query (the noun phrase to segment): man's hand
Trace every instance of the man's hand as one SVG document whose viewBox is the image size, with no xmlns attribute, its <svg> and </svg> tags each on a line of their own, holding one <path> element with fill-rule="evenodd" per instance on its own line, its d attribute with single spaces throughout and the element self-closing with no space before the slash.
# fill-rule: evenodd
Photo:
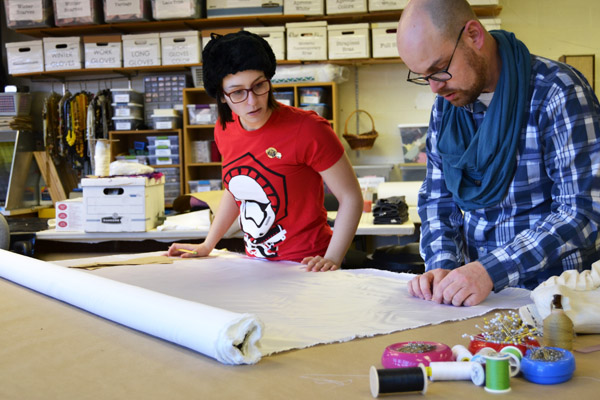
<svg viewBox="0 0 600 400">
<path fill-rule="evenodd" d="M 486 270 L 481 263 L 475 261 L 453 270 L 437 269 L 431 270 L 412 279 L 408 285 L 408 291 L 412 296 L 427 300 L 431 300 L 440 304 L 451 304 L 455 306 L 473 306 L 482 302 L 491 292 L 493 288 L 493 283 Z"/>
<path fill-rule="evenodd" d="M 437 285 L 434 285 L 432 300 L 438 303 L 449 304 L 456 306 L 473 306 L 482 302 L 491 292 L 493 288 L 493 283 L 487 271 L 483 265 L 476 261 L 450 271 Z"/>
<path fill-rule="evenodd" d="M 410 281 L 408 285 L 408 290 L 411 295 L 426 300 L 432 300 L 434 289 L 439 283 L 451 270 L 439 269 L 434 269 L 417 276 Z"/>
</svg>

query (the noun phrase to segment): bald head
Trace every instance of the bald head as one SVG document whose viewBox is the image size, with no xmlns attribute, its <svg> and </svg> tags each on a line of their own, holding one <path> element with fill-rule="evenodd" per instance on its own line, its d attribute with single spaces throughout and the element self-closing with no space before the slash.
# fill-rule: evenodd
<svg viewBox="0 0 600 400">
<path fill-rule="evenodd" d="M 411 0 L 402 13 L 397 32 L 397 39 L 399 55 L 410 67 L 415 68 L 420 67 L 424 59 L 434 59 L 433 52 L 438 52 L 438 46 L 451 46 L 456 39 L 462 27 L 470 20 L 478 20 L 466 0 Z"/>
<path fill-rule="evenodd" d="M 425 18 L 429 19 L 432 26 L 442 35 L 448 37 L 455 37 L 466 22 L 477 18 L 470 5 L 466 0 L 411 0 L 408 4 L 403 13 L 400 22 L 401 26 L 405 20 L 408 24 L 412 18 Z"/>
</svg>

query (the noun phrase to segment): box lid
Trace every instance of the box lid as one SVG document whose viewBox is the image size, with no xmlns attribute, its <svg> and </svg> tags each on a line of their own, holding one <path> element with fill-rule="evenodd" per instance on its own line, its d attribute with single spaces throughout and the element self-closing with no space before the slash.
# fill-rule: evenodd
<svg viewBox="0 0 600 400">
<path fill-rule="evenodd" d="M 397 29 L 398 25 L 398 23 L 396 22 L 375 22 L 370 24 L 372 29 L 385 28 L 393 28 Z"/>
<path fill-rule="evenodd" d="M 244 30 L 255 33 L 262 33 L 281 32 L 285 32 L 285 27 L 283 26 L 274 26 L 272 27 L 245 27 Z"/>
<path fill-rule="evenodd" d="M 327 21 L 312 21 L 308 22 L 294 22 L 286 23 L 286 28 L 291 29 L 300 28 L 321 27 L 326 27 L 327 25 Z"/>
<path fill-rule="evenodd" d="M 81 43 L 81 38 L 78 36 L 74 37 L 45 37 L 42 39 L 44 44 L 48 43 L 49 44 L 71 43 Z"/>
<path fill-rule="evenodd" d="M 81 185 L 84 189 L 86 187 L 109 186 L 149 186 L 164 183 L 164 175 L 159 178 L 152 178 L 145 176 L 120 176 L 114 177 L 92 178 L 81 178 Z"/>
<path fill-rule="evenodd" d="M 164 32 L 160 33 L 160 38 L 167 37 L 175 37 L 173 38 L 182 37 L 194 37 L 199 38 L 200 36 L 200 32 L 196 30 L 187 30 L 189 31 L 184 31 Z"/>
<path fill-rule="evenodd" d="M 160 38 L 160 34 L 158 33 L 147 33 L 143 34 L 132 34 L 122 35 L 122 39 L 123 41 L 128 40 L 141 40 L 154 39 L 159 40 Z"/>
<path fill-rule="evenodd" d="M 94 35 L 92 36 L 83 36 L 83 42 L 86 43 L 108 43 L 121 42 L 121 35 Z"/>
<path fill-rule="evenodd" d="M 369 29 L 369 23 L 356 23 L 352 24 L 342 24 L 328 25 L 327 28 L 329 31 L 336 30 L 348 30 L 365 29 Z"/>
<path fill-rule="evenodd" d="M 33 47 L 37 47 L 42 46 L 42 40 L 34 40 L 30 41 L 24 41 L 18 42 L 6 43 L 5 46 L 7 49 L 10 48 L 18 48 L 18 49 L 22 48 Z"/>
</svg>

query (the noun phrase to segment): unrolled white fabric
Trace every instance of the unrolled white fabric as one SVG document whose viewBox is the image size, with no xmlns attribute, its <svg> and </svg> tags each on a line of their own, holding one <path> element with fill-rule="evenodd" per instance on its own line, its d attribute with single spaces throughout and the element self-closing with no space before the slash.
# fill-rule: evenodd
<svg viewBox="0 0 600 400">
<path fill-rule="evenodd" d="M 0 276 L 21 285 L 70 304 L 110 320 L 197 351 L 226 364 L 253 364 L 260 360 L 261 352 L 258 348 L 258 342 L 262 335 L 263 324 L 256 316 L 244 313 L 237 313 L 130 285 L 78 270 L 66 268 L 3 250 L 0 250 Z"/>
<path fill-rule="evenodd" d="M 522 307 L 519 311 L 523 320 L 543 331 L 543 321 L 551 312 L 552 300 L 555 294 L 561 294 L 563 308 L 568 317 L 572 320 L 575 332 L 580 333 L 600 333 L 600 260 L 592 265 L 591 269 L 580 272 L 573 270 L 564 271 L 560 276 L 550 277 L 531 292 L 531 299 L 535 303 Z"/>
<path fill-rule="evenodd" d="M 175 264 L 113 267 L 87 272 L 170 295 L 239 313 L 251 313 L 264 322 L 264 334 L 260 341 L 260 351 L 265 355 L 322 344 L 347 341 L 360 337 L 368 337 L 453 320 L 460 320 L 482 315 L 494 309 L 517 308 L 527 303 L 530 291 L 522 289 L 506 289 L 497 294 L 492 294 L 480 305 L 472 307 L 456 307 L 438 304 L 414 298 L 408 294 L 406 285 L 413 275 L 368 269 L 360 270 L 342 270 L 331 272 L 307 272 L 304 266 L 298 263 L 257 260 L 233 253 L 214 251 L 210 257 L 179 259 Z M 125 255 L 102 257 L 103 261 L 148 256 L 149 255 Z M 87 260 L 60 261 L 60 265 L 74 265 Z M 461 338 L 448 338 L 449 344 L 455 344 Z"/>
</svg>

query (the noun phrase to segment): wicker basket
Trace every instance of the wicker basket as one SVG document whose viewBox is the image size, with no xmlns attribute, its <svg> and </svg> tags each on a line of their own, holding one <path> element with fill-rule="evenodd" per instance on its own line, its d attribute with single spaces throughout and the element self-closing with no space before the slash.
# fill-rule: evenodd
<svg viewBox="0 0 600 400">
<path fill-rule="evenodd" d="M 374 121 L 371 115 L 365 110 L 357 109 L 350 114 L 346 120 L 345 124 L 343 137 L 349 144 L 351 149 L 356 150 L 367 150 L 372 148 L 376 138 L 378 137 L 378 133 L 375 129 Z M 371 131 L 363 133 L 355 134 L 348 133 L 348 123 L 353 115 L 360 112 L 367 114 L 371 120 L 372 127 Z"/>
</svg>

